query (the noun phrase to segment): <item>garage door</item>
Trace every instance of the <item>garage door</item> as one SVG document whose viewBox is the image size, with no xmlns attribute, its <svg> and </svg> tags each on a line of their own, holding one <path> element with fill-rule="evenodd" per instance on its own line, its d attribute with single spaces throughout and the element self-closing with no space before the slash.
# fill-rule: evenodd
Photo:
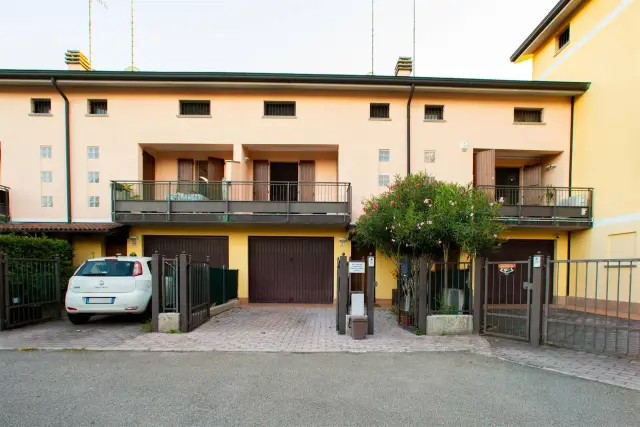
<svg viewBox="0 0 640 427">
<path fill-rule="evenodd" d="M 333 249 L 333 238 L 298 238 L 276 237 L 249 237 L 249 302 L 272 303 L 333 303 L 334 274 Z"/>
<path fill-rule="evenodd" d="M 151 256 L 155 251 L 166 256 L 171 257 L 178 255 L 184 251 L 192 256 L 192 261 L 199 262 L 204 262 L 209 255 L 211 266 L 218 268 L 229 265 L 228 244 L 228 237 L 224 236 L 208 237 L 176 236 L 144 236 L 144 256 Z"/>
</svg>

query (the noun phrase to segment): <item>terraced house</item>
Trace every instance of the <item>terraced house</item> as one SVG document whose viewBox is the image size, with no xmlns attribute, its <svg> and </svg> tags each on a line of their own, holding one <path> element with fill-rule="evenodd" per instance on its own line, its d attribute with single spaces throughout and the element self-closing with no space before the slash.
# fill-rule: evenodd
<svg viewBox="0 0 640 427">
<path fill-rule="evenodd" d="M 411 77 L 411 59 L 400 58 L 393 76 L 91 71 L 80 52 L 67 53 L 70 70 L 0 70 L 0 123 L 2 204 L 7 221 L 2 232 L 21 231 L 47 233 L 72 239 L 77 263 L 91 257 L 132 253 L 150 255 L 156 250 L 169 256 L 185 250 L 198 260 L 210 255 L 212 265 L 239 269 L 239 297 L 254 302 L 333 303 L 335 295 L 336 258 L 343 253 L 359 258 L 371 250 L 350 246 L 348 227 L 358 219 L 362 198 L 384 190 L 396 175 L 425 170 L 439 179 L 481 186 L 492 197 L 503 198 L 502 219 L 510 225 L 507 243 L 494 259 L 530 256 L 537 251 L 562 260 L 568 256 L 569 233 L 592 228 L 593 190 L 579 186 L 594 181 L 576 170 L 573 138 L 574 110 L 590 86 L 580 81 L 515 81 Z M 377 302 L 390 301 L 395 284 L 392 261 L 380 257 L 376 264 Z"/>
</svg>

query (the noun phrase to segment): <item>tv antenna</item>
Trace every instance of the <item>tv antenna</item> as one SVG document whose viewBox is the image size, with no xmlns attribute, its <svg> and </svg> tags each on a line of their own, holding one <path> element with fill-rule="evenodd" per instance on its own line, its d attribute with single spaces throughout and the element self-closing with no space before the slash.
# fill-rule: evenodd
<svg viewBox="0 0 640 427">
<path fill-rule="evenodd" d="M 89 22 L 89 63 L 92 69 L 93 69 L 92 62 L 92 6 L 93 0 L 88 0 Z M 106 0 L 95 0 L 99 3 L 106 9 L 108 10 L 108 6 L 106 2 Z"/>
</svg>

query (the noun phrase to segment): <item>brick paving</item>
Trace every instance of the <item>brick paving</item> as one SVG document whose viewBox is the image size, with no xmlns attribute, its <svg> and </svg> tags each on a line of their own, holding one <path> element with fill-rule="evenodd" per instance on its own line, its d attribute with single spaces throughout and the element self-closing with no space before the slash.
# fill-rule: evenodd
<svg viewBox="0 0 640 427">
<path fill-rule="evenodd" d="M 640 390 L 640 361 L 552 347 L 534 347 L 516 341 L 475 336 L 418 336 L 398 327 L 394 317 L 388 310 L 376 310 L 376 333 L 364 340 L 355 341 L 347 335 L 338 335 L 335 329 L 335 311 L 331 309 L 309 308 L 255 308 L 236 308 L 221 314 L 191 333 L 185 334 L 160 334 L 143 332 L 140 324 L 121 318 L 99 318 L 84 326 L 75 326 L 64 320 L 34 325 L 0 333 L 0 350 L 27 349 L 56 350 L 68 349 L 142 351 L 202 351 L 315 353 L 324 352 L 425 352 L 465 351 L 599 382 Z"/>
</svg>

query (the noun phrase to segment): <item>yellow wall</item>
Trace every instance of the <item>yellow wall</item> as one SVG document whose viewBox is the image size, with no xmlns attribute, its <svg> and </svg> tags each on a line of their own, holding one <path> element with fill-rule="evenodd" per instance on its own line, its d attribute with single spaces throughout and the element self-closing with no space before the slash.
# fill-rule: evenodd
<svg viewBox="0 0 640 427">
<path fill-rule="evenodd" d="M 572 233 L 572 259 L 588 259 L 618 257 L 634 258 L 638 256 L 637 248 L 640 243 L 640 193 L 635 189 L 640 179 L 638 134 L 640 136 L 640 121 L 637 116 L 639 110 L 640 88 L 637 82 L 640 75 L 640 55 L 637 50 L 640 37 L 640 0 L 599 0 L 588 2 L 570 18 L 571 34 L 570 44 L 559 53 L 555 53 L 555 40 L 550 40 L 533 56 L 533 78 L 549 80 L 576 80 L 592 82 L 590 89 L 575 101 L 573 173 L 573 186 L 594 187 L 594 227 L 590 230 Z M 619 245 L 619 235 L 628 234 L 634 244 Z"/>
<path fill-rule="evenodd" d="M 104 236 L 87 236 L 77 235 L 72 237 L 73 259 L 73 265 L 78 266 L 88 259 L 106 256 L 105 241 Z"/>
<path fill-rule="evenodd" d="M 160 227 L 135 227 L 130 230 L 130 236 L 139 236 L 139 242 L 135 247 L 131 246 L 131 242 L 129 238 L 127 249 L 128 253 L 135 251 L 140 254 L 144 254 L 144 235 L 181 235 L 188 236 L 192 235 L 205 236 L 229 236 L 229 269 L 238 269 L 238 298 L 247 299 L 249 295 L 248 274 L 249 263 L 248 236 L 279 236 L 302 237 L 334 237 L 334 260 L 344 253 L 348 257 L 351 253 L 350 241 L 340 242 L 341 238 L 347 239 L 347 235 L 344 231 L 328 228 L 305 228 L 292 226 L 282 227 L 241 227 L 232 227 L 227 226 L 177 227 L 166 228 Z M 337 284 L 334 273 L 334 299 L 337 294 Z"/>
</svg>

